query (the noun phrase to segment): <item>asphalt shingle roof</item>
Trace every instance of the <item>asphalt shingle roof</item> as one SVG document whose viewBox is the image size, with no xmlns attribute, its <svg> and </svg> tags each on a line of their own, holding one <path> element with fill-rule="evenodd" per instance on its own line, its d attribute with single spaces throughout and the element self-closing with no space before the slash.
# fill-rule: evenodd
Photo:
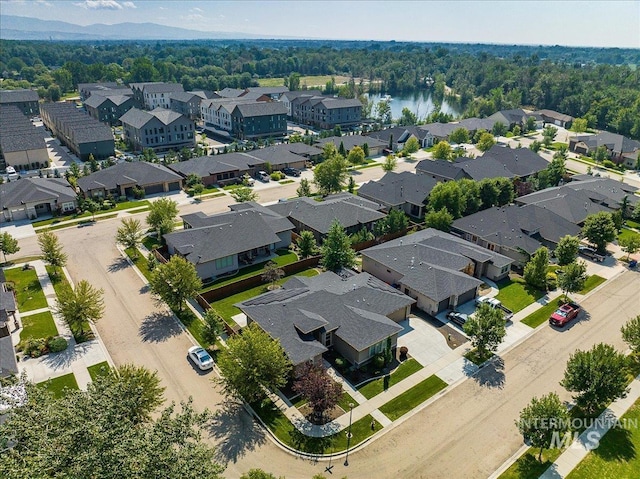
<svg viewBox="0 0 640 479">
<path fill-rule="evenodd" d="M 37 91 L 28 89 L 20 89 L 16 90 L 0 90 L 0 104 L 14 103 L 31 101 L 34 102 L 39 102 L 39 96 Z"/>
<path fill-rule="evenodd" d="M 87 176 L 80 177 L 77 181 L 78 186 L 85 192 L 95 189 L 100 189 L 104 188 L 108 190 L 116 189 L 123 185 L 137 185 L 141 187 L 167 182 L 173 182 L 181 180 L 181 176 L 162 165 L 150 163 L 143 161 L 121 163 L 95 172 Z"/>
<path fill-rule="evenodd" d="M 347 136 L 325 138 L 320 140 L 319 143 L 321 147 L 328 143 L 333 143 L 338 149 L 341 142 L 345 149 L 349 151 L 356 146 L 362 147 L 365 143 L 371 148 L 381 147 L 385 147 L 389 144 L 375 138 L 359 135 L 345 135 Z"/>
<path fill-rule="evenodd" d="M 76 194 L 71 186 L 65 179 L 51 178 L 36 178 L 23 178 L 18 180 L 0 184 L 0 198 L 3 207 L 7 207 L 20 206 L 26 203 L 30 203 L 43 202 L 57 200 L 59 204 L 66 202 L 76 201 Z"/>
<path fill-rule="evenodd" d="M 127 124 L 137 129 L 141 129 L 150 121 L 154 118 L 156 118 L 165 125 L 169 125 L 183 116 L 181 114 L 174 111 L 162 108 L 157 108 L 149 112 L 150 111 L 141 110 L 136 108 L 132 108 L 124 114 L 120 119 L 123 124 Z"/>
<path fill-rule="evenodd" d="M 380 180 L 367 182 L 360 187 L 358 191 L 358 196 L 364 196 L 372 200 L 389 207 L 401 205 L 408 203 L 416 205 L 423 205 L 431 191 L 438 182 L 433 178 L 426 175 L 419 175 L 409 172 L 403 172 L 399 173 L 391 172 L 387 172 Z"/>
<path fill-rule="evenodd" d="M 255 102 L 253 103 L 238 103 L 234 109 L 234 113 L 236 109 L 243 117 L 267 116 L 270 115 L 287 115 L 287 109 L 285 105 L 279 102 Z"/>
</svg>

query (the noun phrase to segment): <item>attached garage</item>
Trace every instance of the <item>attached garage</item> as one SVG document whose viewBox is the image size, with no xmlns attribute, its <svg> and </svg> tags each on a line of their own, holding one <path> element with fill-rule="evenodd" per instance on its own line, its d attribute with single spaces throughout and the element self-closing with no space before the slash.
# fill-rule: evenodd
<svg viewBox="0 0 640 479">
<path fill-rule="evenodd" d="M 471 301 L 476 297 L 477 290 L 478 289 L 474 288 L 470 290 L 458 296 L 458 305 Z"/>
<path fill-rule="evenodd" d="M 164 191 L 163 184 L 157 184 L 153 185 L 149 185 L 144 187 L 146 196 L 147 195 L 149 195 L 163 192 Z"/>
<path fill-rule="evenodd" d="M 169 182 L 168 190 L 171 191 L 178 191 L 181 189 L 180 184 L 180 182 L 171 182 L 170 184 Z"/>
</svg>

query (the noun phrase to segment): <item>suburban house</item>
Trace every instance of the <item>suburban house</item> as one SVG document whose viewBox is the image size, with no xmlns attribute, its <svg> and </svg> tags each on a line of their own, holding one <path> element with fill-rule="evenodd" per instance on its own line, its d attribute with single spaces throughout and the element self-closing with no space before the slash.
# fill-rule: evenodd
<svg viewBox="0 0 640 479">
<path fill-rule="evenodd" d="M 558 242 L 565 235 L 577 236 L 582 231 L 580 227 L 556 213 L 546 208 L 533 205 L 518 206 L 513 205 L 486 209 L 454 221 L 451 228 L 451 232 L 460 236 L 466 240 L 506 256 L 514 260 L 514 265 L 521 268 L 538 248 L 545 246 L 551 250 L 555 249 Z"/>
<path fill-rule="evenodd" d="M 543 123 L 542 117 L 534 113 L 528 113 L 523 110 L 518 108 L 518 109 L 501 110 L 488 117 L 491 120 L 504 124 L 508 130 L 512 130 L 516 126 L 522 127 L 526 125 L 529 117 L 534 117 L 536 121 L 536 128 L 541 128 Z"/>
<path fill-rule="evenodd" d="M 278 102 L 255 102 L 253 103 L 238 103 L 233 110 L 231 114 L 231 132 L 234 137 L 243 140 L 253 140 L 261 138 L 276 137 L 284 137 L 287 133 L 286 107 L 282 104 Z"/>
<path fill-rule="evenodd" d="M 323 129 L 331 129 L 337 126 L 346 127 L 360 125 L 362 117 L 362 103 L 357 99 L 351 99 L 309 94 L 307 93 L 288 100 L 291 105 L 291 116 L 293 121 Z"/>
<path fill-rule="evenodd" d="M 4 108 L 6 106 L 12 105 L 18 108 L 28 119 L 39 115 L 39 96 L 36 90 L 22 89 L 18 90 L 0 90 L 0 108 Z"/>
<path fill-rule="evenodd" d="M 495 121 L 489 118 L 479 118 L 474 117 L 461 120 L 457 123 L 457 128 L 464 128 L 468 130 L 471 139 L 478 131 L 482 130 L 486 131 L 491 132 L 495 123 Z"/>
<path fill-rule="evenodd" d="M 110 195 L 116 199 L 122 196 L 133 197 L 135 187 L 144 189 L 145 195 L 149 195 L 163 192 L 178 191 L 182 188 L 182 177 L 162 165 L 141 161 L 120 163 L 78 178 L 77 184 L 84 196 L 88 198 L 105 198 Z"/>
<path fill-rule="evenodd" d="M 83 161 L 87 161 L 91 155 L 97 160 L 105 159 L 115 154 L 115 141 L 110 127 L 91 117 L 81 109 L 77 108 L 74 102 L 60 102 L 40 103 L 40 113 L 45 127 L 79 158 Z"/>
<path fill-rule="evenodd" d="M 194 265 L 199 277 L 203 279 L 214 278 L 227 274 L 236 272 L 243 267 L 253 263 L 266 261 L 275 255 L 275 250 L 288 247 L 291 242 L 291 233 L 293 226 L 287 219 L 255 203 L 244 203 L 233 206 L 233 211 L 209 216 L 199 213 L 182 216 L 185 229 L 164 235 L 169 254 L 178 254 Z"/>
<path fill-rule="evenodd" d="M 279 100 L 281 96 L 289 91 L 288 87 L 284 86 L 273 86 L 271 87 L 248 87 L 245 91 L 241 96 L 243 98 L 250 98 L 255 99 L 264 97 L 268 100 L 273 101 Z"/>
<path fill-rule="evenodd" d="M 158 108 L 170 109 L 170 100 L 171 94 L 184 91 L 183 86 L 178 83 L 152 82 L 143 82 L 141 83 L 132 83 L 129 85 L 132 91 L 136 108 L 150 110 Z"/>
<path fill-rule="evenodd" d="M 194 122 L 183 115 L 173 111 L 162 108 L 157 108 L 151 112 L 132 108 L 120 118 L 123 128 L 123 138 L 136 152 L 147 148 L 151 148 L 156 151 L 166 151 L 172 149 L 176 151 L 182 148 L 193 148 L 195 144 L 195 129 Z"/>
<path fill-rule="evenodd" d="M 199 120 L 201 117 L 201 108 L 200 106 L 203 99 L 210 98 L 205 91 L 193 91 L 191 92 L 175 92 L 170 94 L 170 109 L 192 120 Z"/>
<path fill-rule="evenodd" d="M 269 164 L 272 170 L 280 170 L 286 167 L 301 169 L 305 168 L 307 162 L 310 158 L 294 152 L 296 150 L 310 152 L 318 152 L 322 154 L 321 150 L 314 147 L 310 147 L 306 145 L 304 149 L 297 149 L 295 144 L 283 144 L 285 143 L 252 150 L 246 153 L 252 156 Z"/>
<path fill-rule="evenodd" d="M 572 116 L 564 114 L 551 110 L 545 109 L 541 109 L 533 113 L 540 116 L 545 124 L 549 124 L 563 128 L 569 129 L 574 119 Z"/>
<path fill-rule="evenodd" d="M 318 144 L 321 149 L 328 143 L 332 143 L 338 150 L 341 143 L 347 153 L 356 146 L 363 147 L 367 144 L 369 151 L 369 156 L 378 156 L 382 155 L 384 150 L 388 147 L 388 143 L 386 143 L 373 137 L 358 135 L 346 135 L 344 136 L 333 136 L 322 139 L 320 139 Z"/>
<path fill-rule="evenodd" d="M 294 377 L 297 367 L 309 363 L 322 364 L 322 354 L 330 350 L 337 352 L 353 365 L 359 367 L 369 362 L 372 358 L 388 349 L 395 353 L 398 334 L 404 329 L 397 323 L 407 318 L 414 300 L 367 273 L 356 273 L 352 271 L 344 271 L 339 274 L 326 272 L 314 277 L 297 276 L 284 283 L 282 289 L 265 293 L 236 305 L 246 315 L 248 324 L 255 323 L 275 340 L 279 341 L 294 367 Z"/>
<path fill-rule="evenodd" d="M 434 137 L 429 131 L 416 126 L 408 126 L 404 127 L 394 127 L 368 133 L 366 136 L 379 140 L 387 144 L 388 148 L 391 143 L 391 149 L 394 151 L 398 151 L 402 150 L 407 141 L 412 137 L 417 140 L 421 148 L 426 148 L 432 146 L 434 141 Z"/>
<path fill-rule="evenodd" d="M 292 101 L 297 98 L 301 96 L 321 96 L 322 92 L 319 90 L 298 90 L 294 91 L 288 91 L 281 94 L 278 100 L 283 103 L 287 109 L 287 116 L 289 119 L 293 119 L 292 108 Z"/>
<path fill-rule="evenodd" d="M 337 220 L 344 228 L 347 234 L 354 234 L 363 228 L 372 231 L 377 221 L 387 216 L 380 211 L 381 205 L 348 193 L 341 193 L 328 196 L 322 201 L 318 202 L 311 198 L 305 197 L 290 199 L 266 207 L 287 218 L 294 224 L 296 233 L 307 230 L 312 232 L 317 242 L 321 243 L 328 232 L 333 222 Z"/>
<path fill-rule="evenodd" d="M 607 150 L 608 155 L 613 162 L 620 163 L 625 162 L 625 166 L 635 168 L 637 159 L 640 154 L 640 142 L 626 137 L 619 134 L 603 131 L 595 135 L 581 135 L 573 137 L 569 139 L 569 151 L 579 154 L 589 155 L 599 147 L 604 146 Z"/>
<path fill-rule="evenodd" d="M 447 309 L 455 309 L 460 305 L 472 300 L 476 297 L 478 288 L 483 282 L 479 279 L 484 276 L 496 281 L 507 277 L 513 260 L 505 256 L 470 243 L 453 235 L 430 228 L 361 251 L 362 257 L 362 269 L 388 284 L 394 285 L 401 291 L 417 301 L 415 306 L 433 316 Z"/>
<path fill-rule="evenodd" d="M 444 140 L 448 140 L 450 134 L 461 126 L 456 123 L 441 123 L 433 123 L 422 125 L 419 128 L 429 132 L 433 138 L 435 142 Z"/>
<path fill-rule="evenodd" d="M 120 84 L 116 82 L 101 82 L 99 83 L 80 83 L 76 86 L 80 96 L 80 100 L 84 103 L 93 93 L 101 94 L 103 96 L 120 95 L 133 96 L 133 91 L 125 85 Z"/>
<path fill-rule="evenodd" d="M 460 120 L 459 122 L 439 123 L 432 123 L 416 127 L 422 130 L 428 131 L 433 138 L 432 143 L 443 140 L 448 141 L 451 133 L 460 128 L 464 128 L 469 131 L 469 136 L 473 137 L 479 129 L 491 132 L 496 121 L 490 117 L 488 118 L 477 118 L 473 117 Z"/>
<path fill-rule="evenodd" d="M 94 91 L 92 95 L 83 102 L 85 109 L 90 116 L 103 123 L 106 123 L 112 126 L 120 124 L 120 118 L 134 106 L 134 101 L 131 95 L 120 94 L 112 91 L 102 92 L 104 91 Z"/>
<path fill-rule="evenodd" d="M 571 177 L 571 181 L 565 185 L 567 188 L 584 191 L 590 197 L 592 201 L 602 204 L 612 209 L 619 209 L 625 202 L 631 206 L 636 205 L 640 202 L 640 198 L 636 194 L 640 189 L 622 182 L 608 178 L 586 175 L 575 175 Z"/>
<path fill-rule="evenodd" d="M 16 354 L 12 340 L 11 333 L 12 324 L 9 321 L 15 319 L 15 313 L 17 309 L 16 303 L 13 291 L 9 290 L 3 268 L 0 270 L 0 377 L 5 377 L 18 374 L 19 370 L 17 365 Z"/>
<path fill-rule="evenodd" d="M 392 209 L 402 210 L 408 215 L 421 219 L 425 213 L 425 207 L 430 192 L 437 183 L 436 180 L 426 175 L 419 175 L 409 172 L 387 172 L 382 178 L 376 181 L 369 181 L 358 188 L 358 196 L 382 205 L 387 213 Z"/>
<path fill-rule="evenodd" d="M 0 157 L 4 162 L 5 166 L 13 166 L 18 170 L 26 170 L 48 167 L 49 159 L 43 132 L 35 127 L 33 123 L 25 116 L 19 108 L 13 105 L 1 105 L 0 110 Z"/>
<path fill-rule="evenodd" d="M 509 148 L 495 145 L 480 157 L 473 159 L 462 157 L 456 159 L 452 162 L 441 160 L 422 160 L 416 166 L 416 174 L 427 175 L 440 181 L 446 181 L 466 178 L 478 181 L 487 178 L 505 177 L 510 179 L 519 178 L 523 180 L 545 169 L 550 163 L 528 148 Z"/>
<path fill-rule="evenodd" d="M 2 213 L 0 217 L 0 222 L 34 219 L 42 215 L 62 214 L 74 212 L 77 206 L 76 192 L 66 179 L 58 178 L 44 178 L 35 177 L 31 178 L 23 178 L 18 180 L 0 184 L 0 197 L 2 201 Z"/>
</svg>

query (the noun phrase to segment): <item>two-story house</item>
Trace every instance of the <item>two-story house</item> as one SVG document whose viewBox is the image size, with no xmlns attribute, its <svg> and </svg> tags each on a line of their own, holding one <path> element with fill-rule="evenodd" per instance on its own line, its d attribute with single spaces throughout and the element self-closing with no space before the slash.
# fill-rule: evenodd
<svg viewBox="0 0 640 479">
<path fill-rule="evenodd" d="M 195 145 L 195 126 L 193 121 L 183 115 L 173 111 L 161 108 L 157 108 L 150 112 L 133 108 L 120 118 L 123 128 L 123 137 L 132 147 L 136 151 L 140 151 L 146 148 L 151 148 L 156 151 L 179 150 L 184 147 L 192 149 Z"/>
</svg>

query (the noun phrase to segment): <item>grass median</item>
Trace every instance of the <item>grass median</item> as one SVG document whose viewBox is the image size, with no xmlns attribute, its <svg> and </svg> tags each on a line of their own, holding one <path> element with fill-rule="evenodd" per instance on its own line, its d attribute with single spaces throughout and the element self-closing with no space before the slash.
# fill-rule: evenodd
<svg viewBox="0 0 640 479">
<path fill-rule="evenodd" d="M 45 388 L 55 396 L 53 397 L 59 398 L 63 397 L 67 392 L 68 390 L 79 389 L 76 379 L 73 373 L 70 373 L 65 375 L 50 379 L 40 383 L 37 385 Z"/>
</svg>

